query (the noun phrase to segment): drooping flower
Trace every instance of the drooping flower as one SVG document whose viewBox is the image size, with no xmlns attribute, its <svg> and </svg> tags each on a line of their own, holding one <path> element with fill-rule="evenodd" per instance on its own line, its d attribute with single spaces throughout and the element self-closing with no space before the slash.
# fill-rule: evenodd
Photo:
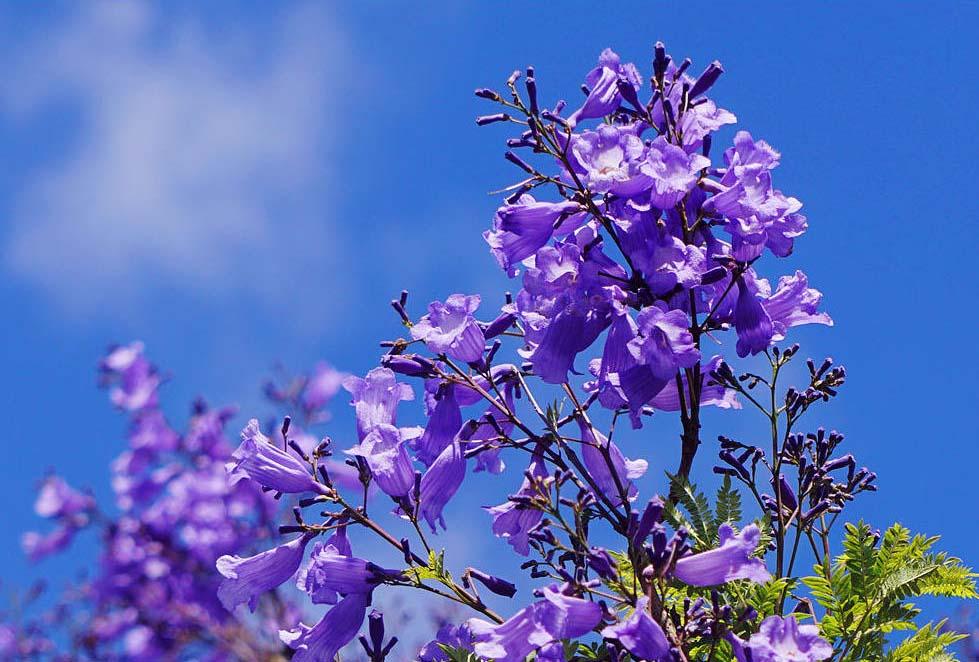
<svg viewBox="0 0 979 662">
<path fill-rule="evenodd" d="M 366 616 L 367 607 L 370 601 L 370 595 L 365 593 L 352 593 L 327 612 L 317 624 L 311 627 L 301 623 L 297 628 L 290 630 L 281 630 L 279 634 L 282 641 L 295 651 L 292 658 L 293 662 L 321 662 L 334 659 L 339 651 L 356 637 Z"/>
<path fill-rule="evenodd" d="M 229 555 L 220 556 L 216 563 L 217 570 L 224 578 L 218 589 L 218 598 L 227 610 L 232 611 L 239 605 L 247 602 L 253 612 L 259 597 L 264 593 L 277 587 L 293 576 L 299 568 L 303 558 L 305 547 L 310 539 L 309 534 L 303 534 L 291 541 L 247 558 Z"/>
<path fill-rule="evenodd" d="M 432 531 L 436 532 L 436 522 L 445 530 L 445 523 L 442 513 L 445 506 L 454 495 L 464 480 L 466 467 L 466 460 L 462 452 L 460 443 L 456 440 L 442 451 L 422 477 L 419 497 L 421 514 L 428 523 Z"/>
<path fill-rule="evenodd" d="M 509 500 L 501 505 L 483 508 L 493 517 L 492 528 L 494 535 L 505 538 L 516 553 L 526 557 L 529 553 L 529 532 L 540 523 L 543 517 L 543 511 Z M 531 497 L 536 496 L 537 492 L 529 478 L 540 479 L 546 477 L 548 473 L 543 458 L 536 452 L 527 470 L 529 477 L 525 475 L 524 480 L 517 494 L 521 496 Z"/>
<path fill-rule="evenodd" d="M 737 283 L 738 289 L 738 296 L 734 312 L 734 322 L 738 337 L 736 348 L 737 354 L 741 357 L 757 354 L 767 349 L 771 342 L 773 333 L 773 328 L 771 319 L 758 298 L 745 283 L 744 279 L 739 278 Z"/>
<path fill-rule="evenodd" d="M 618 640 L 622 646 L 632 654 L 635 658 L 652 662 L 666 662 L 673 659 L 670 649 L 670 645 L 662 628 L 651 616 L 648 609 L 648 597 L 642 597 L 637 602 L 633 613 L 626 619 L 603 629 L 601 635 L 606 638 Z"/>
<path fill-rule="evenodd" d="M 673 378 L 678 370 L 691 367 L 699 361 L 700 355 L 689 329 L 690 322 L 686 313 L 681 310 L 673 310 L 665 311 L 657 305 L 644 308 L 638 315 L 637 324 L 640 336 L 630 341 L 630 346 L 644 365 L 648 366 L 658 378 Z"/>
<path fill-rule="evenodd" d="M 436 380 L 430 380 L 426 385 L 431 384 L 441 391 L 441 397 L 435 400 L 434 406 L 428 411 L 428 420 L 423 434 L 418 439 L 413 441 L 412 446 L 418 460 L 427 466 L 431 465 L 442 451 L 451 443 L 462 427 L 462 412 L 456 398 L 456 389 L 451 387 L 444 387 Z"/>
<path fill-rule="evenodd" d="M 445 623 L 438 628 L 435 639 L 429 642 L 418 651 L 417 659 L 421 662 L 449 662 L 449 658 L 439 643 L 457 649 L 472 650 L 472 635 L 467 624 L 457 625 L 450 623 Z"/>
<path fill-rule="evenodd" d="M 774 292 L 764 300 L 763 305 L 773 323 L 773 339 L 777 341 L 783 339 L 788 328 L 811 323 L 833 326 L 833 322 L 829 314 L 817 311 L 823 295 L 817 290 L 808 286 L 807 276 L 801 271 L 797 270 L 794 275 L 781 277 Z"/>
<path fill-rule="evenodd" d="M 400 401 L 410 401 L 415 397 L 411 387 L 407 384 L 397 382 L 395 374 L 392 370 L 385 368 L 374 368 L 363 378 L 351 376 L 343 380 L 343 386 L 351 395 L 357 421 L 358 437 L 362 442 L 372 428 L 382 424 L 393 426 L 396 422 L 396 409 Z"/>
<path fill-rule="evenodd" d="M 349 454 L 363 457 L 371 471 L 374 480 L 383 492 L 393 497 L 404 497 L 410 493 L 414 484 L 414 471 L 400 431 L 392 425 L 378 424 L 373 426 L 360 444 L 346 451 Z"/>
<path fill-rule="evenodd" d="M 593 629 L 601 619 L 601 609 L 597 603 L 568 595 L 556 587 L 547 587 L 541 593 L 544 599 L 520 610 L 504 623 L 496 625 L 476 618 L 467 621 L 473 638 L 473 650 L 481 657 L 508 662 L 522 662 L 533 650 L 541 650 L 560 640 L 580 637 Z M 564 659 L 558 650 L 548 650 L 543 659 Z"/>
<path fill-rule="evenodd" d="M 739 534 L 735 535 L 733 528 L 725 523 L 718 528 L 719 547 L 703 552 L 686 556 L 677 560 L 673 573 L 676 578 L 685 583 L 694 586 L 715 586 L 737 579 L 747 579 L 761 584 L 771 577 L 762 559 L 753 557 L 760 540 L 760 531 L 757 525 L 751 524 L 745 527 Z"/>
<path fill-rule="evenodd" d="M 313 479 L 310 468 L 294 455 L 279 448 L 270 441 L 260 430 L 257 419 L 251 419 L 241 433 L 241 444 L 231 457 L 235 460 L 227 465 L 233 483 L 243 479 L 248 478 L 270 489 L 285 493 L 298 493 L 311 492 L 328 493 L 328 489 Z"/>
<path fill-rule="evenodd" d="M 319 575 L 317 567 L 311 562 L 301 567 L 296 578 L 296 586 L 302 591 L 309 595 L 311 600 L 315 604 L 335 604 L 338 600 L 337 592 L 326 584 Z M 328 547 L 332 549 L 332 553 L 349 557 L 353 554 L 346 532 L 346 526 L 341 525 L 326 542 L 314 542 L 310 556 L 311 560 L 315 558 Z"/>
<path fill-rule="evenodd" d="M 436 301 L 431 303 L 428 308 L 428 313 L 412 326 L 411 334 L 414 339 L 424 341 L 430 350 L 436 353 L 445 354 L 452 359 L 468 362 L 477 361 L 482 355 L 486 341 L 482 330 L 473 315 L 480 303 L 480 297 L 475 295 L 452 294 L 444 303 Z"/>
<path fill-rule="evenodd" d="M 597 66 L 586 75 L 585 82 L 589 92 L 584 104 L 567 119 L 572 127 L 582 120 L 603 117 L 618 109 L 623 99 L 618 86 L 620 78 L 637 90 L 641 88 L 642 78 L 633 63 L 622 63 L 620 57 L 610 49 L 605 49 L 600 55 Z"/>
<path fill-rule="evenodd" d="M 304 582 L 300 587 L 312 596 L 314 603 L 334 603 L 331 594 L 338 594 L 342 596 L 359 593 L 370 594 L 375 587 L 386 579 L 393 579 L 403 577 L 400 571 L 381 568 L 369 561 L 346 554 L 331 543 L 315 548 L 302 574 Z"/>
<path fill-rule="evenodd" d="M 832 646 L 819 635 L 818 626 L 811 624 L 800 624 L 793 614 L 785 617 L 775 616 L 767 617 L 762 623 L 757 633 L 753 634 L 747 642 L 739 639 L 733 635 L 728 636 L 738 662 L 784 662 L 788 661 L 807 662 L 816 662 L 831 658 L 834 652 Z"/>
<path fill-rule="evenodd" d="M 623 504 L 623 494 L 626 499 L 632 500 L 638 492 L 632 481 L 645 474 L 649 464 L 644 459 L 630 460 L 624 457 L 620 449 L 587 421 L 578 419 L 582 437 L 582 458 L 590 476 L 604 495 L 613 503 Z"/>
<path fill-rule="evenodd" d="M 577 355 L 589 347 L 612 321 L 613 300 L 622 293 L 615 283 L 627 280 L 623 268 L 603 254 L 596 229 L 586 225 L 566 241 L 540 249 L 528 266 L 523 282 L 524 286 L 517 297 L 516 307 L 524 323 L 525 337 L 533 349 L 528 353 L 536 374 L 546 383 L 561 383 L 565 381 Z"/>
<path fill-rule="evenodd" d="M 796 271 L 794 275 L 781 277 L 773 294 L 768 280 L 755 278 L 750 272 L 738 281 L 738 297 L 734 312 L 734 322 L 738 335 L 737 352 L 741 357 L 763 351 L 772 343 L 783 339 L 788 329 L 795 326 L 813 323 L 832 326 L 833 322 L 829 315 L 818 310 L 822 295 L 818 290 L 808 287 L 808 279 L 802 271 Z"/>
<path fill-rule="evenodd" d="M 562 236 L 578 228 L 586 217 L 578 203 L 563 201 L 555 203 L 535 200 L 530 194 L 524 194 L 515 203 L 505 205 L 497 210 L 492 230 L 486 231 L 483 235 L 498 263 L 511 276 L 516 275 L 516 266 L 525 259 L 533 255 L 554 236 Z"/>
</svg>

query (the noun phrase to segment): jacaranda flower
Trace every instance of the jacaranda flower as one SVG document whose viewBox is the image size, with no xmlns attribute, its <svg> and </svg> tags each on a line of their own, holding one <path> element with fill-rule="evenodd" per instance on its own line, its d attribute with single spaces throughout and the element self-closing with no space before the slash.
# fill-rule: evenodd
<svg viewBox="0 0 979 662">
<path fill-rule="evenodd" d="M 311 474 L 311 468 L 296 456 L 277 447 L 260 430 L 257 419 L 251 419 L 241 433 L 241 444 L 231 457 L 235 460 L 227 465 L 233 483 L 248 478 L 269 489 L 286 493 L 296 493 L 313 492 L 328 493 L 328 489 L 314 480 Z"/>
<path fill-rule="evenodd" d="M 451 359 L 468 362 L 477 361 L 482 355 L 486 341 L 482 330 L 473 315 L 480 303 L 480 297 L 475 295 L 452 294 L 444 303 L 436 301 L 429 304 L 428 313 L 412 326 L 411 333 L 414 339 L 424 341 L 430 350 L 436 353 L 445 354 Z"/>
<path fill-rule="evenodd" d="M 233 610 L 239 605 L 247 602 L 253 612 L 261 595 L 277 587 L 292 577 L 299 568 L 303 558 L 306 544 L 311 538 L 305 533 L 289 542 L 247 558 L 228 555 L 221 556 L 216 563 L 217 570 L 224 578 L 218 589 L 218 597 L 226 609 Z"/>
<path fill-rule="evenodd" d="M 715 586 L 737 579 L 748 579 L 755 582 L 763 583 L 769 580 L 771 576 L 762 559 L 753 557 L 760 540 L 760 530 L 756 524 L 747 525 L 737 536 L 729 524 L 725 523 L 718 528 L 719 547 L 711 550 L 686 556 L 677 560 L 673 575 L 682 582 L 694 586 Z"/>
</svg>

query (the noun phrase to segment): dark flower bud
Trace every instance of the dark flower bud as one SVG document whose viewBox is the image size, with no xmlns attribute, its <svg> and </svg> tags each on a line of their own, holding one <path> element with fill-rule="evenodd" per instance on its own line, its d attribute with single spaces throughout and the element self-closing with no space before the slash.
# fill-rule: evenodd
<svg viewBox="0 0 979 662">
<path fill-rule="evenodd" d="M 823 499 L 817 503 L 814 507 L 807 511 L 803 516 L 802 521 L 807 522 L 811 521 L 829 509 L 832 504 L 829 500 Z"/>
<path fill-rule="evenodd" d="M 483 584 L 487 589 L 496 594 L 506 597 L 512 597 L 516 592 L 516 588 L 514 584 L 502 579 L 482 572 L 474 568 L 467 568 L 467 573 L 471 578 L 476 580 Z"/>
<path fill-rule="evenodd" d="M 528 67 L 527 72 L 527 76 L 525 83 L 529 101 L 529 108 L 531 115 L 535 115 L 539 112 L 538 103 L 536 81 L 534 75 L 534 71 L 532 67 Z"/>
<path fill-rule="evenodd" d="M 485 326 L 484 331 L 484 335 L 487 340 L 491 339 L 501 334 L 510 328 L 516 320 L 516 316 L 511 313 L 503 313 L 494 320 Z"/>
<path fill-rule="evenodd" d="M 704 285 L 708 285 L 716 282 L 722 279 L 727 273 L 727 269 L 723 266 L 717 266 L 704 273 L 701 277 L 701 283 Z"/>
<path fill-rule="evenodd" d="M 629 81 L 620 77 L 617 81 L 617 88 L 621 96 L 638 111 L 643 112 L 643 106 L 639 100 L 635 89 Z"/>
<path fill-rule="evenodd" d="M 599 548 L 593 547 L 588 557 L 588 565 L 600 576 L 605 579 L 610 579 L 616 577 L 616 565 L 614 560 L 606 550 Z"/>
<path fill-rule="evenodd" d="M 476 124 L 479 126 L 484 126 L 492 123 L 509 121 L 511 119 L 510 115 L 503 113 L 498 113 L 489 115 L 476 117 Z"/>
<path fill-rule="evenodd" d="M 664 75 L 670 59 L 666 53 L 665 46 L 662 41 L 657 41 L 654 47 L 654 57 L 653 64 L 654 74 L 657 78 L 661 78 Z"/>
<path fill-rule="evenodd" d="M 414 355 L 389 355 L 382 356 L 381 365 L 399 374 L 415 377 L 431 377 L 435 376 L 434 365 L 431 361 L 420 356 Z"/>
<path fill-rule="evenodd" d="M 789 484 L 785 476 L 780 474 L 779 479 L 778 494 L 781 500 L 781 505 L 791 511 L 795 510 L 798 504 L 795 492 L 793 490 Z M 775 487 L 774 477 L 772 480 L 773 488 Z"/>
<path fill-rule="evenodd" d="M 640 518 L 632 539 L 633 543 L 638 546 L 647 538 L 655 525 L 660 522 L 665 503 L 658 497 L 654 497 L 649 501 Z"/>
<path fill-rule="evenodd" d="M 536 174 L 532 167 L 511 151 L 507 151 L 504 156 L 509 161 L 529 174 Z"/>
<path fill-rule="evenodd" d="M 822 470 L 827 473 L 845 467 L 854 465 L 855 461 L 851 453 L 841 457 L 827 462 L 822 466 Z"/>
<path fill-rule="evenodd" d="M 706 92 L 717 80 L 724 71 L 719 61 L 711 62 L 706 69 L 696 81 L 688 94 L 692 98 L 696 97 Z"/>
<path fill-rule="evenodd" d="M 488 88 L 480 88 L 475 91 L 475 95 L 480 98 L 489 99 L 487 100 L 497 101 L 501 100 L 501 96 L 496 92 Z"/>
</svg>

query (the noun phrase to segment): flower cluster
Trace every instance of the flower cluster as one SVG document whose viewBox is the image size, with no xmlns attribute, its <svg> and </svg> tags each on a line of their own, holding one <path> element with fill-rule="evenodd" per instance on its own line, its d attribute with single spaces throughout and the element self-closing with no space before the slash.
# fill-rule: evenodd
<svg viewBox="0 0 979 662">
<path fill-rule="evenodd" d="M 26 533 L 22 539 L 26 553 L 35 560 L 65 549 L 77 532 L 90 527 L 99 538 L 100 557 L 96 571 L 66 596 L 66 619 L 73 623 L 70 635 L 75 657 L 90 659 L 170 659 L 200 654 L 248 659 L 268 659 L 283 649 L 275 637 L 227 611 L 214 565 L 223 555 L 251 548 L 275 533 L 276 501 L 251 482 L 235 482 L 225 467 L 235 461 L 224 429 L 235 411 L 231 408 L 211 409 L 202 401 L 195 402 L 185 432 L 179 433 L 169 422 L 160 407 L 159 388 L 163 380 L 138 343 L 113 349 L 101 362 L 100 371 L 113 403 L 129 415 L 128 448 L 112 462 L 111 486 L 115 499 L 114 507 L 100 509 L 91 495 L 73 489 L 60 477 L 52 474 L 42 481 L 35 506 L 36 514 L 56 523 L 50 534 Z M 271 593 L 260 608 L 261 622 L 276 627 L 298 622 L 298 604 Z"/>
<path fill-rule="evenodd" d="M 761 273 L 764 264 L 788 257 L 808 225 L 799 201 L 774 187 L 773 173 L 781 157 L 769 144 L 733 127 L 735 116 L 707 97 L 723 71 L 715 61 L 695 77 L 657 43 L 649 77 L 608 49 L 585 77 L 581 104 L 543 103 L 533 68 L 511 74 L 504 93 L 480 88 L 475 95 L 501 107 L 476 123 L 511 127 L 506 159 L 521 172 L 484 236 L 491 253 L 520 290 L 490 307 L 477 295 L 453 294 L 412 315 L 406 291 L 391 303 L 407 333 L 382 343 L 384 356 L 364 377 L 341 375 L 325 364 L 307 377 L 266 388 L 270 397 L 294 414 L 268 426 L 249 420 L 233 452 L 219 434 L 228 415 L 199 408 L 186 435 L 172 433 L 157 409 L 158 376 L 134 346 L 117 350 L 105 361 L 114 402 L 134 413 L 133 449 L 118 462 L 120 507 L 141 525 L 125 531 L 131 539 L 147 529 L 180 539 L 186 554 L 215 570 L 179 599 L 204 605 L 218 627 L 270 602 L 280 606 L 277 639 L 295 662 L 332 660 L 357 648 L 373 662 L 396 656 L 428 662 L 454 660 L 785 661 L 914 659 L 920 650 L 937 654 L 956 639 L 928 626 L 917 629 L 911 597 L 926 594 L 975 598 L 974 574 L 953 557 L 928 551 L 936 541 L 895 525 L 882 534 L 863 523 L 846 525 L 840 555 L 832 556 L 832 536 L 841 513 L 858 496 L 876 490 L 876 475 L 840 451 L 842 434 L 800 427 L 810 409 L 837 396 L 847 376 L 841 365 L 808 361 L 808 384 L 783 388 L 799 346 L 782 343 L 795 325 L 832 323 L 804 272 L 794 270 L 772 282 Z M 488 531 L 513 552 L 512 576 L 500 577 L 468 565 L 453 574 L 451 550 L 440 549 L 437 536 L 452 525 L 463 485 L 477 471 L 501 485 L 480 513 Z M 471 618 L 444 623 L 420 651 L 401 651 L 386 634 L 377 596 L 396 589 L 423 591 L 467 609 Z M 758 409 L 764 426 L 759 443 L 719 436 L 715 504 L 691 482 L 705 407 Z M 34 551 L 57 546 L 91 517 L 91 499 L 52 481 L 38 505 L 65 533 L 35 539 Z M 666 443 L 628 448 L 627 418 L 634 437 L 650 416 L 675 421 L 680 440 L 676 471 L 660 486 L 647 477 L 652 459 L 672 462 Z M 310 434 L 309 425 L 326 422 L 321 406 L 342 389 L 348 394 L 356 423 L 344 445 Z M 249 556 L 237 551 L 256 539 L 282 500 L 294 506 L 277 539 Z M 283 586 L 294 588 L 311 608 L 284 618 Z M 732 355 L 705 351 L 728 337 L 747 369 L 735 373 Z M 158 458 L 178 451 L 193 457 L 193 468 L 174 469 Z M 406 425 L 398 410 L 418 402 L 425 425 Z M 888 632 L 916 630 L 889 651 Z M 130 545 L 144 555 L 157 541 L 149 538 Z M 742 493 L 754 499 L 755 513 L 743 513 Z M 796 570 L 808 562 L 815 574 L 801 579 Z"/>
</svg>

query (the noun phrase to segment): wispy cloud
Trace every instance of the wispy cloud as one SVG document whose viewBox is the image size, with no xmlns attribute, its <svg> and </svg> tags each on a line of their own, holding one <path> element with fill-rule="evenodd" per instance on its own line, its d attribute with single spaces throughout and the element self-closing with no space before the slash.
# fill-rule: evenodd
<svg viewBox="0 0 979 662">
<path fill-rule="evenodd" d="M 18 65 L 4 68 L 18 73 L 2 84 L 2 107 L 9 120 L 33 127 L 64 111 L 74 129 L 64 150 L 32 174 L 17 199 L 3 241 L 2 258 L 5 268 L 39 286 L 75 313 L 89 315 L 127 309 L 148 292 L 180 291 L 205 300 L 248 292 L 269 301 L 298 281 L 329 273 L 339 252 L 328 248 L 335 239 L 329 211 L 329 164 L 339 112 L 336 101 L 351 82 L 342 75 L 349 56 L 343 36 L 324 12 L 306 7 L 285 12 L 276 24 L 214 30 L 197 21 L 160 16 L 164 5 L 109 3 L 78 5 L 78 12 L 18 52 Z"/>
</svg>

